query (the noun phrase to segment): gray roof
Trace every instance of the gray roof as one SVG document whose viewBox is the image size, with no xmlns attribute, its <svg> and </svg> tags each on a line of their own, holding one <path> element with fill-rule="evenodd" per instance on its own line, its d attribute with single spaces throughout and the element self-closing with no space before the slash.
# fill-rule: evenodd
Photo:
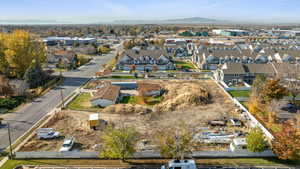
<svg viewBox="0 0 300 169">
<path fill-rule="evenodd" d="M 246 72 L 257 74 L 262 74 L 275 75 L 276 73 L 276 72 L 273 66 L 271 65 L 273 64 L 245 64 L 246 70 L 247 68 Z"/>
<path fill-rule="evenodd" d="M 226 74 L 246 74 L 244 67 L 245 66 L 241 63 L 227 63 L 226 66 L 227 64 L 227 69 L 223 69 L 223 73 Z"/>
<path fill-rule="evenodd" d="M 132 58 L 139 58 L 141 56 L 148 56 L 154 58 L 159 58 L 161 55 L 168 56 L 170 55 L 164 50 L 142 50 L 138 51 L 132 50 L 126 50 L 124 55 L 127 55 L 131 57 Z"/>
</svg>

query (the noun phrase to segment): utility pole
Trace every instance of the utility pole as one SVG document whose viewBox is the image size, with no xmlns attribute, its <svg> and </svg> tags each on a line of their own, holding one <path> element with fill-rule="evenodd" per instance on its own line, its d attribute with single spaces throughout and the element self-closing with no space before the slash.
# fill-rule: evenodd
<svg viewBox="0 0 300 169">
<path fill-rule="evenodd" d="M 63 89 L 62 87 L 60 91 L 61 99 L 61 109 L 64 109 L 64 98 L 63 93 Z M 63 77 L 62 75 L 62 71 L 60 68 L 60 79 L 64 78 Z"/>
<path fill-rule="evenodd" d="M 7 124 L 8 133 L 9 141 L 10 155 L 10 159 L 14 159 L 13 158 L 12 146 L 11 137 L 10 126 L 8 122 Z"/>
</svg>

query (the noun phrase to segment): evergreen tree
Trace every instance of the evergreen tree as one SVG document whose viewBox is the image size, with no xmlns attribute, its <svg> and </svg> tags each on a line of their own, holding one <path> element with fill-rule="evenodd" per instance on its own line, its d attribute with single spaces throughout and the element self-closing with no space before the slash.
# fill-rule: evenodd
<svg viewBox="0 0 300 169">
<path fill-rule="evenodd" d="M 46 75 L 44 71 L 43 71 L 39 62 L 36 62 L 35 59 L 26 71 L 24 75 L 24 80 L 28 83 L 30 88 L 35 88 L 44 84 L 46 79 Z"/>
</svg>

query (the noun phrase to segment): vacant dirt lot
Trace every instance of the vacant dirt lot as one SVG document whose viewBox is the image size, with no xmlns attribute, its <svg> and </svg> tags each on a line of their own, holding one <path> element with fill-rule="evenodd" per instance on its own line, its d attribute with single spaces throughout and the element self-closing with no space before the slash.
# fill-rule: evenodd
<svg viewBox="0 0 300 169">
<path fill-rule="evenodd" d="M 176 126 L 181 121 L 183 121 L 195 130 L 200 127 L 206 127 L 208 121 L 225 117 L 230 118 L 238 115 L 234 111 L 235 107 L 233 103 L 219 87 L 212 80 L 187 81 L 183 82 L 179 81 L 161 81 L 157 80 L 152 82 L 161 84 L 164 88 L 170 90 L 164 96 L 164 98 L 158 109 L 156 106 L 151 107 L 151 111 L 144 113 L 140 113 L 136 111 L 132 113 L 104 113 L 100 113 L 100 117 L 105 120 L 118 126 L 123 125 L 134 126 L 140 134 L 142 139 L 150 140 L 154 138 L 154 135 L 157 130 L 171 126 Z M 77 144 L 75 148 L 84 151 L 93 151 L 97 150 L 97 145 L 101 145 L 101 130 L 96 131 L 90 130 L 87 122 L 90 113 L 77 111 L 65 111 L 53 119 L 46 127 L 50 127 L 55 129 L 60 132 L 64 137 L 74 136 Z M 37 140 L 34 136 L 20 151 L 58 151 L 62 143 L 64 138 L 53 140 Z M 193 99 L 201 99 L 194 92 L 200 92 L 203 97 L 209 94 L 209 100 L 205 100 L 205 99 L 198 104 Z M 167 107 L 176 106 L 176 110 L 172 110 Z M 176 99 L 182 103 L 173 103 L 175 99 Z M 120 109 L 118 110 L 121 112 L 124 110 Z"/>
</svg>

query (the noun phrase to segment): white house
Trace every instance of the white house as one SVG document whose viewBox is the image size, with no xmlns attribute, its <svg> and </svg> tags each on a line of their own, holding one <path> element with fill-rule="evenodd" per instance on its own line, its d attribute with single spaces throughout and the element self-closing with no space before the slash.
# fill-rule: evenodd
<svg viewBox="0 0 300 169">
<path fill-rule="evenodd" d="M 120 95 L 120 88 L 119 86 L 111 85 L 110 84 L 101 88 L 96 92 L 92 93 L 93 98 L 90 101 L 92 106 L 96 106 L 105 107 L 115 104 L 118 100 Z"/>
</svg>

